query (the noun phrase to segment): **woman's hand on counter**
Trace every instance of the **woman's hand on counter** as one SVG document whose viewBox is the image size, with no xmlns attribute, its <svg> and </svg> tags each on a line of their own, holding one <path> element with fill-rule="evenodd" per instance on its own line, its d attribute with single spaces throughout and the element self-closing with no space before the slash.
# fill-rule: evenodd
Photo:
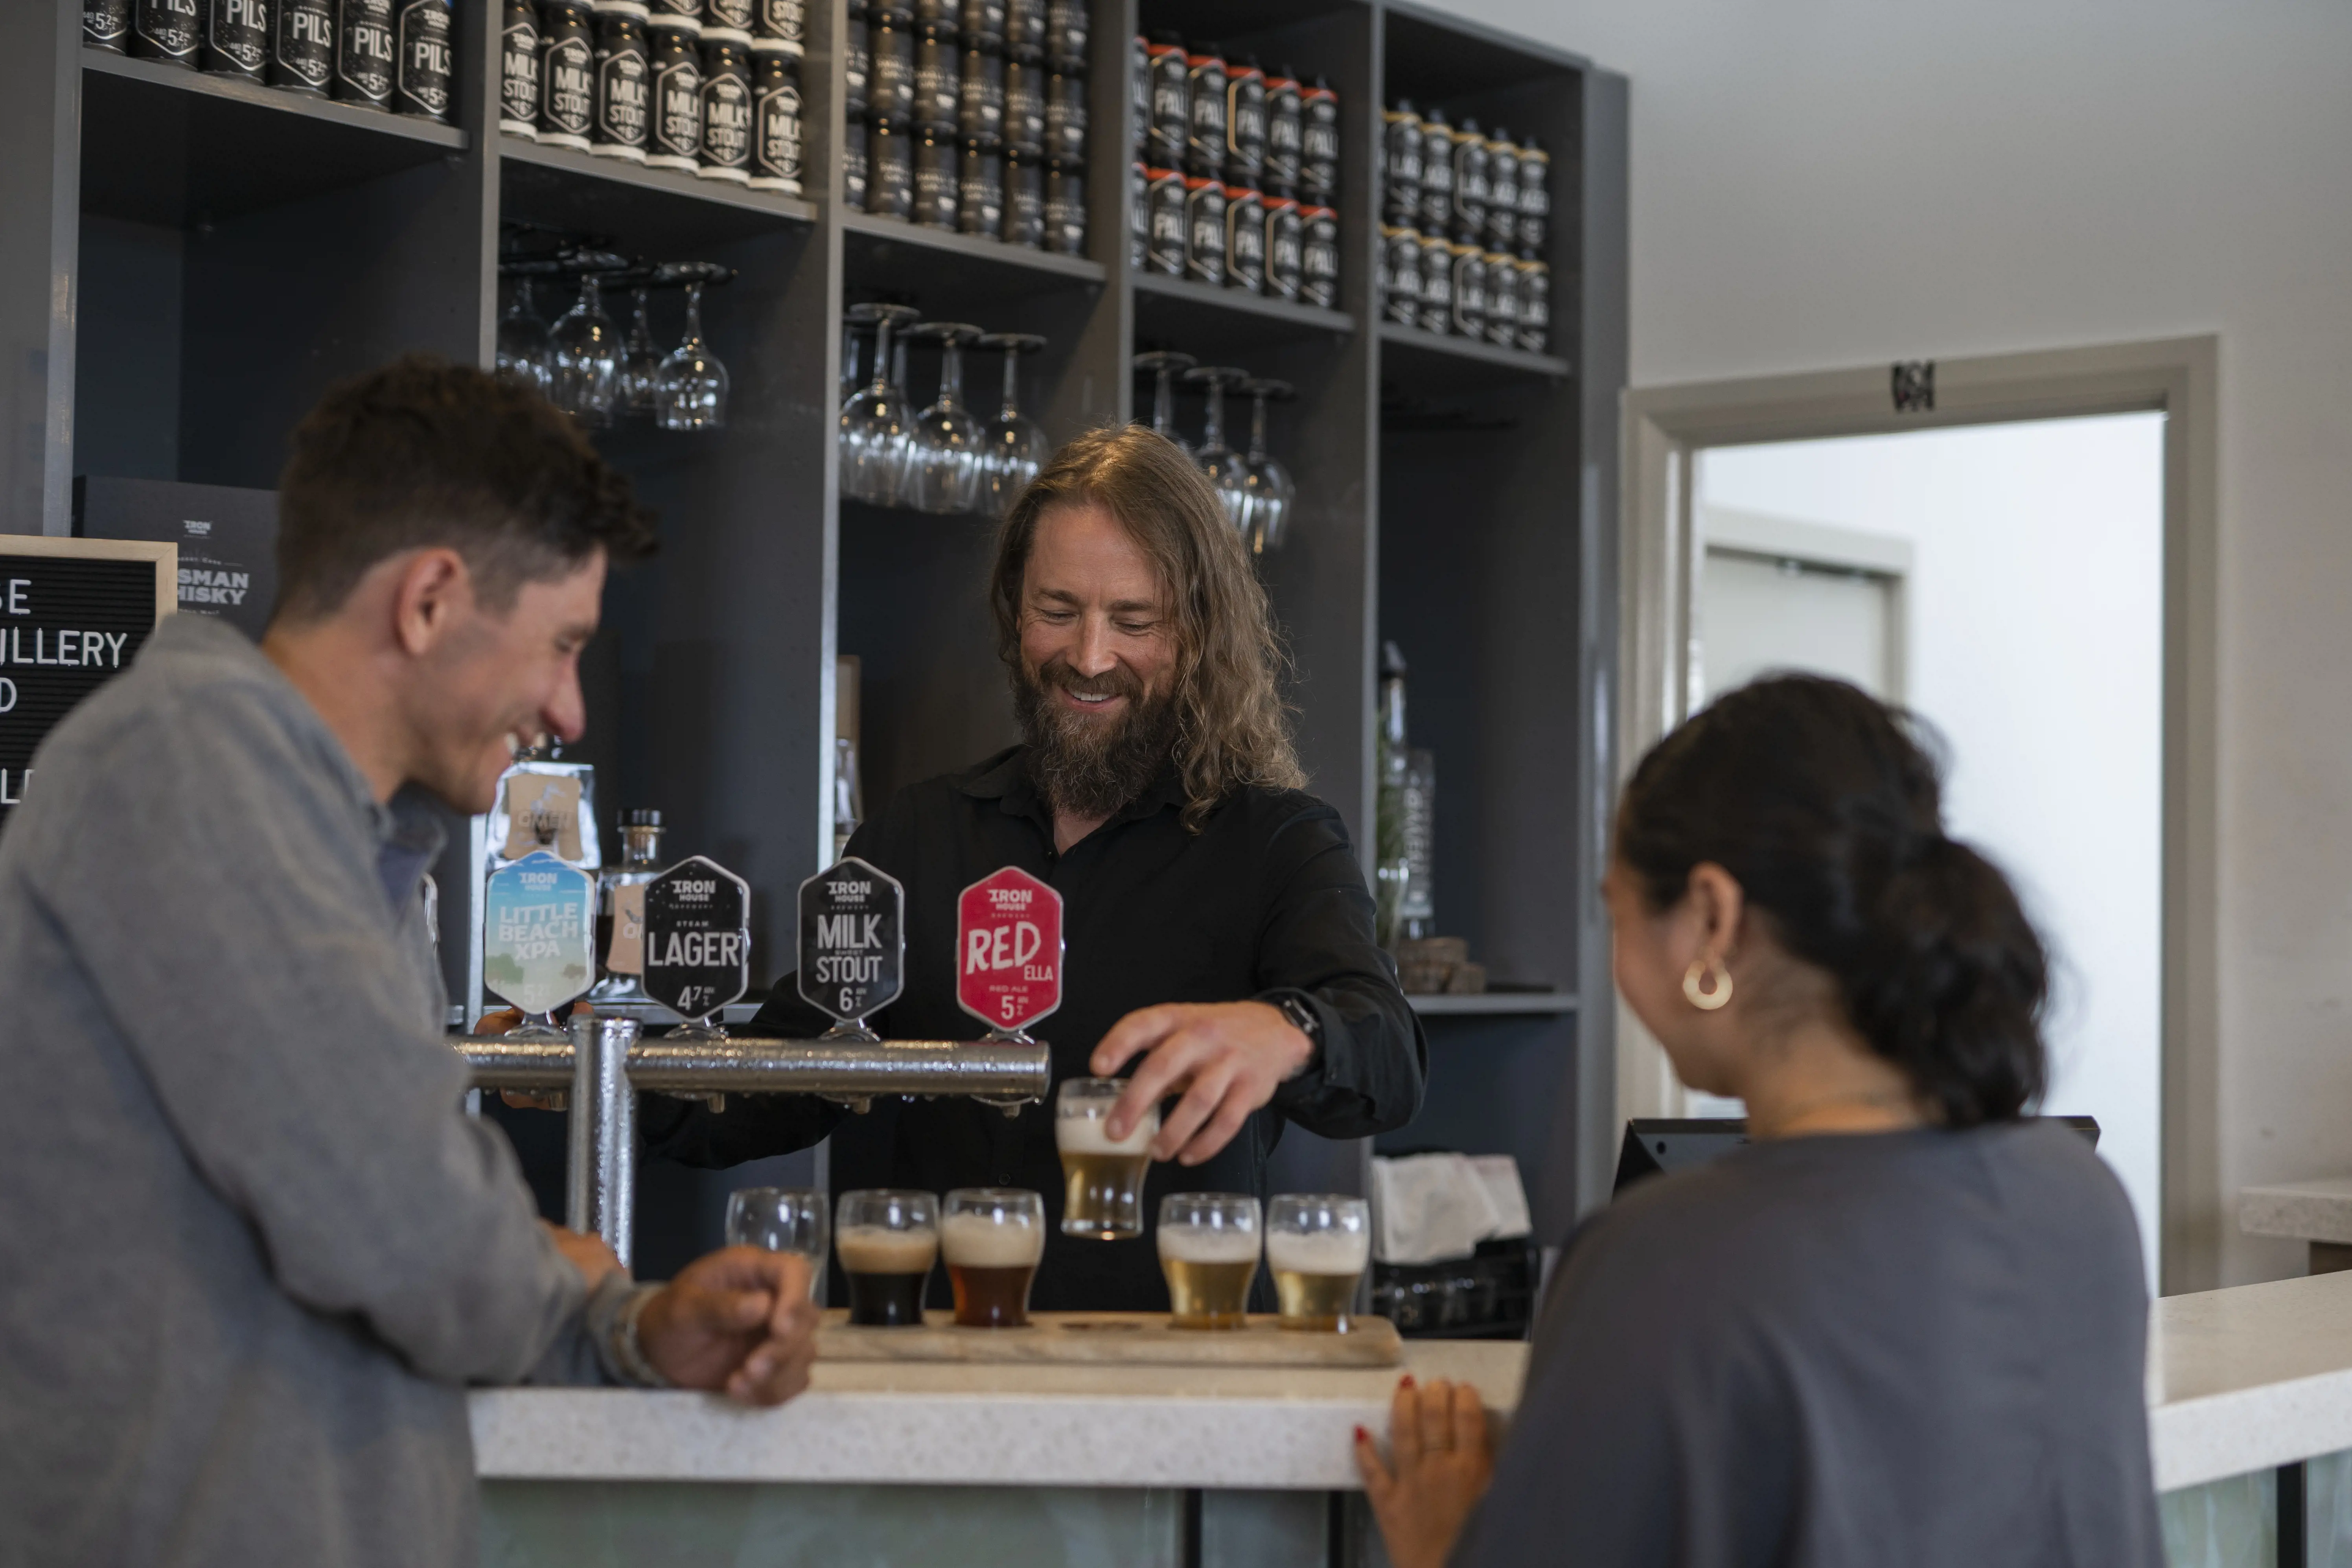
<svg viewBox="0 0 2352 1568">
<path fill-rule="evenodd" d="M 1261 1001 L 1222 1004 L 1171 1004 L 1139 1009 L 1118 1021 L 1095 1049 L 1089 1065 L 1097 1076 L 1109 1077 L 1139 1053 L 1143 1058 L 1105 1128 L 1112 1138 L 1123 1138 L 1151 1105 L 1181 1090 L 1183 1099 L 1166 1115 L 1150 1157 L 1194 1165 L 1213 1157 L 1238 1133 L 1251 1113 L 1268 1103 L 1280 1085 L 1306 1069 L 1315 1051 L 1314 1042 L 1279 1009 Z"/>
<path fill-rule="evenodd" d="M 1392 1400 L 1389 1461 L 1383 1464 L 1377 1441 L 1360 1426 L 1356 1434 L 1356 1458 L 1393 1568 L 1441 1568 L 1490 1481 L 1494 1466 L 1492 1441 L 1481 1400 L 1474 1386 L 1437 1380 L 1421 1388 L 1409 1376 L 1401 1382 Z"/>
<path fill-rule="evenodd" d="M 705 1255 L 689 1265 L 645 1305 L 638 1321 L 639 1346 L 656 1369 L 679 1387 L 720 1391 L 748 1405 L 779 1405 L 804 1389 L 814 1356 L 818 1310 L 811 1300 L 808 1260 L 801 1256 L 738 1246 Z"/>
<path fill-rule="evenodd" d="M 588 1291 L 592 1293 L 604 1278 L 614 1273 L 626 1274 L 626 1270 L 609 1246 L 599 1236 L 583 1234 L 541 1220 L 561 1253 L 582 1275 Z"/>
</svg>

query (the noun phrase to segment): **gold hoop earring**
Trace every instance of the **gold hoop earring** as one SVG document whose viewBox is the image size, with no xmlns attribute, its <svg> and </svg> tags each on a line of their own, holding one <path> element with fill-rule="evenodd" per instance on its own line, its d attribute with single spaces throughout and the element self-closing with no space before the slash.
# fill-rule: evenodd
<svg viewBox="0 0 2352 1568">
<path fill-rule="evenodd" d="M 1733 995 L 1733 980 L 1727 966 L 1717 956 L 1709 954 L 1693 961 L 1683 978 L 1682 988 L 1686 1000 L 1695 1007 L 1704 1011 L 1714 1012 L 1727 1005 Z M 1712 981 L 1710 988 L 1702 989 L 1702 979 Z"/>
</svg>

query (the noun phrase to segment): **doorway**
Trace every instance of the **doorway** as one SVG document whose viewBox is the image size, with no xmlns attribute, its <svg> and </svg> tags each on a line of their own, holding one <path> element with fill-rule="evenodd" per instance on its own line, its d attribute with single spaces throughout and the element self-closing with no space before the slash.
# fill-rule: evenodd
<svg viewBox="0 0 2352 1568">
<path fill-rule="evenodd" d="M 1619 734 L 1623 766 L 1707 699 L 1771 668 L 1833 672 L 1922 714 L 1947 742 L 1947 818 L 2010 873 L 2053 952 L 2053 1081 L 2043 1110 L 2098 1116 L 2103 1147 L 2138 1211 L 2152 1275 L 2168 1292 L 2216 1283 L 2222 1205 L 2214 1146 L 2213 833 L 2212 339 L 2200 339 L 1639 391 L 1627 395 Z M 1701 1114 L 1738 1108 L 1691 1103 L 1638 1025 L 1619 1012 L 1618 1099 L 1621 1114 Z"/>
</svg>

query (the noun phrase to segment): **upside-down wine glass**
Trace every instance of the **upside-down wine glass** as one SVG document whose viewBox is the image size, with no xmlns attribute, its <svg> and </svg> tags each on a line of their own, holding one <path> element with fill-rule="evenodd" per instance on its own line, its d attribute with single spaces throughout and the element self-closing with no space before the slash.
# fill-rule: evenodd
<svg viewBox="0 0 2352 1568">
<path fill-rule="evenodd" d="M 1270 456 L 1266 447 L 1267 408 L 1271 401 L 1287 401 L 1296 395 L 1289 383 L 1270 379 L 1255 379 L 1244 382 L 1238 389 L 1255 399 L 1250 447 L 1245 462 L 1251 496 L 1249 542 L 1254 553 L 1261 554 L 1279 551 L 1286 542 L 1296 503 L 1294 481 L 1283 464 Z"/>
<path fill-rule="evenodd" d="M 590 428 L 601 428 L 610 424 L 619 381 L 620 342 L 618 331 L 602 306 L 600 271 L 583 269 L 580 274 L 580 295 L 572 307 L 551 331 L 552 374 L 550 395 L 554 404 Z"/>
<path fill-rule="evenodd" d="M 902 503 L 912 509 L 939 515 L 972 511 L 979 498 L 985 431 L 962 402 L 962 349 L 982 336 L 980 328 L 961 323 L 928 323 L 902 336 L 939 342 L 943 350 L 939 399 L 918 416 L 906 447 L 905 470 L 900 488 Z"/>
<path fill-rule="evenodd" d="M 549 329 L 540 318 L 535 306 L 533 279 L 527 274 L 516 275 L 507 308 L 497 325 L 496 363 L 499 374 L 544 395 L 549 391 L 551 380 Z"/>
<path fill-rule="evenodd" d="M 1198 362 L 1194 356 L 1174 351 L 1154 351 L 1135 356 L 1133 363 L 1137 371 L 1153 374 L 1156 378 L 1153 412 L 1150 427 L 1189 455 L 1192 448 L 1176 431 L 1173 412 L 1173 383 L 1176 373 L 1193 367 Z"/>
<path fill-rule="evenodd" d="M 719 279 L 697 277 L 687 284 L 685 336 L 662 364 L 655 387 L 656 422 L 666 430 L 714 430 L 725 426 L 730 379 L 724 365 L 711 353 L 703 339 L 699 309 L 706 282 Z"/>
<path fill-rule="evenodd" d="M 851 308 L 853 320 L 872 321 L 876 334 L 872 377 L 868 384 L 844 405 L 839 420 L 841 491 L 850 498 L 878 506 L 896 505 L 904 447 L 911 420 L 903 394 L 890 378 L 893 334 L 915 322 L 920 313 L 911 306 L 873 303 Z"/>
<path fill-rule="evenodd" d="M 982 337 L 976 346 L 1003 351 L 1002 405 L 999 416 L 989 425 L 984 437 L 983 482 L 988 513 L 1001 518 L 1015 498 L 1036 478 L 1051 450 L 1042 429 L 1018 409 L 1018 363 L 1021 355 L 1043 350 L 1048 340 L 1036 334 L 996 333 Z"/>
<path fill-rule="evenodd" d="M 624 347 L 615 402 L 620 412 L 631 417 L 650 418 L 655 412 L 655 386 L 665 358 L 652 336 L 649 319 L 649 290 L 642 284 L 634 289 L 633 321 Z"/>
<path fill-rule="evenodd" d="M 1242 457 L 1226 444 L 1224 433 L 1224 389 L 1249 379 L 1249 372 L 1236 367 L 1204 367 L 1187 372 L 1185 382 L 1203 387 L 1207 399 L 1202 443 L 1194 454 L 1195 464 L 1208 476 L 1223 507 L 1229 522 L 1246 539 L 1251 526 L 1247 465 Z"/>
</svg>

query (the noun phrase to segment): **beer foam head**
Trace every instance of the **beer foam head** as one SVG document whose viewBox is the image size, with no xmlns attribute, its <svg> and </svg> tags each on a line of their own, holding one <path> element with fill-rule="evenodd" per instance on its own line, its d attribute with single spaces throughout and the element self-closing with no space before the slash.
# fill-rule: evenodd
<svg viewBox="0 0 2352 1568">
<path fill-rule="evenodd" d="M 1305 1234 L 1274 1231 L 1266 1236 L 1265 1251 L 1270 1268 L 1282 1272 L 1338 1275 L 1360 1273 L 1369 1261 L 1370 1233 L 1329 1230 Z"/>
<path fill-rule="evenodd" d="M 1161 1225 L 1157 1231 L 1159 1255 L 1165 1259 L 1202 1264 L 1255 1263 L 1260 1246 L 1258 1235 L 1232 1228 Z"/>
<path fill-rule="evenodd" d="M 1063 1152 L 1138 1155 L 1145 1153 L 1160 1129 L 1160 1120 L 1157 1108 L 1150 1109 L 1125 1139 L 1114 1140 L 1108 1136 L 1104 1117 L 1063 1114 L 1056 1119 L 1056 1147 Z"/>
<path fill-rule="evenodd" d="M 1041 1258 L 1045 1241 L 1044 1227 L 1026 1215 L 1005 1215 L 1001 1218 L 977 1214 L 955 1214 L 942 1220 L 940 1234 L 941 1248 L 949 1264 L 972 1268 L 1012 1268 L 1035 1265 Z"/>
<path fill-rule="evenodd" d="M 939 1235 L 931 1229 L 904 1230 L 873 1225 L 858 1225 L 844 1227 L 837 1233 L 836 1247 L 841 1265 L 845 1271 L 866 1274 L 929 1273 L 939 1249 Z"/>
</svg>

